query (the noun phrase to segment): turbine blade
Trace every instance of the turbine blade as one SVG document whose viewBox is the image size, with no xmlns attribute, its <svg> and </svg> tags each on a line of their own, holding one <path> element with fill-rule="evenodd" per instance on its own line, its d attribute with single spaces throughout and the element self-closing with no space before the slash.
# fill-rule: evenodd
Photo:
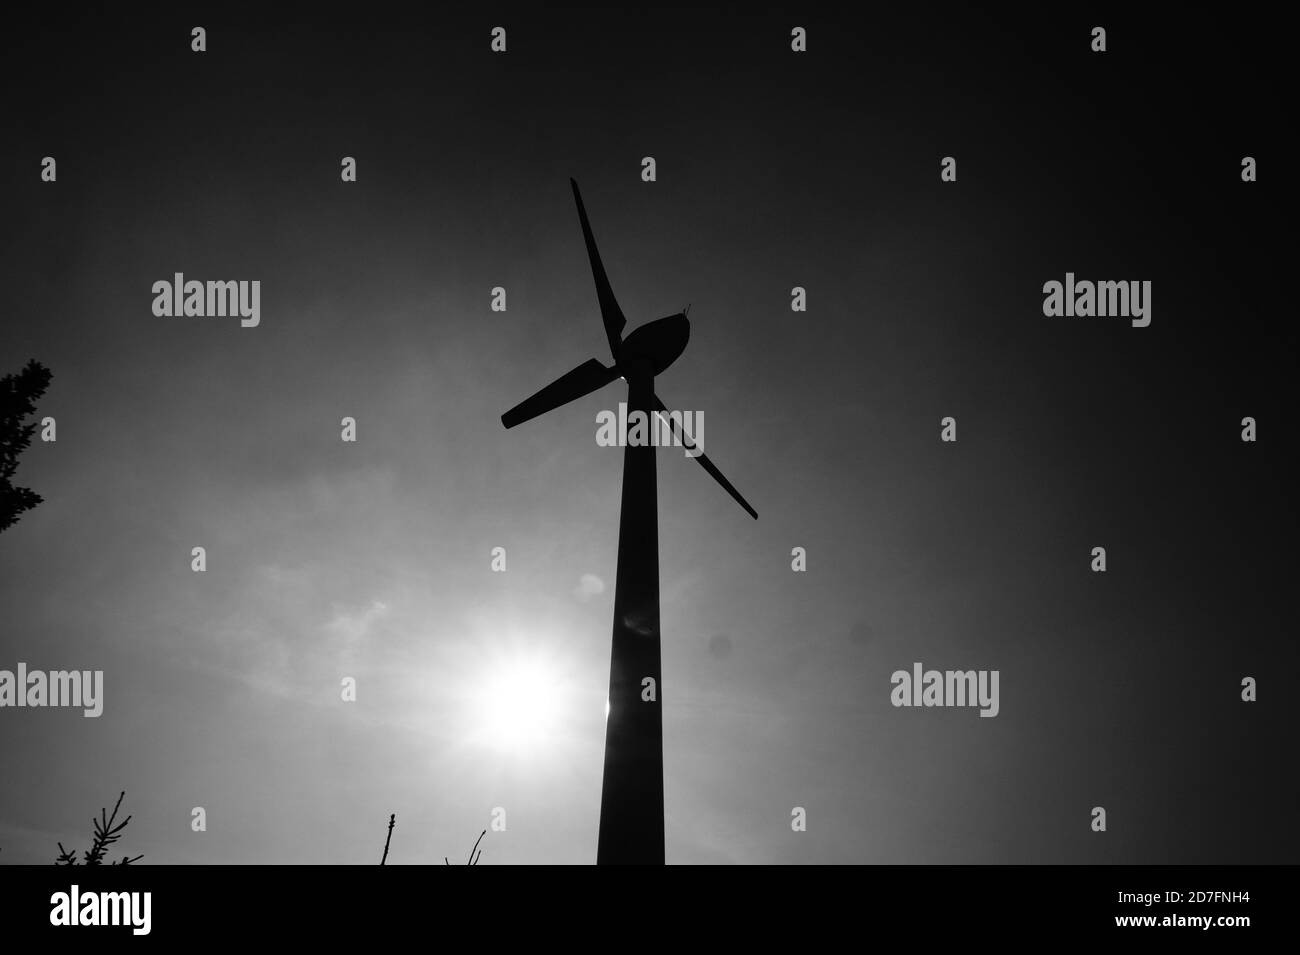
<svg viewBox="0 0 1300 955">
<path fill-rule="evenodd" d="M 702 451 L 694 458 L 740 505 L 749 514 L 757 521 L 758 515 L 754 509 Z M 655 407 L 657 412 L 661 413 L 661 420 L 666 420 L 684 446 L 690 449 L 695 449 L 695 445 L 686 435 L 681 427 L 671 417 L 662 401 L 656 395 L 655 400 Z"/>
<path fill-rule="evenodd" d="M 621 376 L 616 367 L 607 367 L 593 358 L 560 377 L 502 415 L 502 423 L 508 429 L 586 395 Z"/>
<path fill-rule="evenodd" d="M 626 319 L 614 295 L 600 257 L 576 180 L 570 179 L 595 283 L 602 317 L 612 354 L 617 359 L 623 329 L 626 324 Z"/>
</svg>

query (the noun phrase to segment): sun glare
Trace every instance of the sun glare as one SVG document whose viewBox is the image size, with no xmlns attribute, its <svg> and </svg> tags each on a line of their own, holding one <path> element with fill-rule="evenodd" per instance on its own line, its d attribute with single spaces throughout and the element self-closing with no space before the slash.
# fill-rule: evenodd
<svg viewBox="0 0 1300 955">
<path fill-rule="evenodd" d="M 538 657 L 520 657 L 497 664 L 486 677 L 478 698 L 478 723 L 484 741 L 498 749 L 513 751 L 537 749 L 551 742 L 559 729 L 562 695 L 562 676 L 554 665 Z"/>
</svg>

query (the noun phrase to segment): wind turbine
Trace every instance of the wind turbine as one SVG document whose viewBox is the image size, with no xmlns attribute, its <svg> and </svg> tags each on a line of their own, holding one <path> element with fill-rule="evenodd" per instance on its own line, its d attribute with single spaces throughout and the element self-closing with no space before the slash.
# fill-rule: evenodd
<svg viewBox="0 0 1300 955">
<path fill-rule="evenodd" d="M 663 864 L 665 860 L 661 693 L 661 670 L 655 445 L 649 441 L 641 445 L 625 444 L 614 606 L 612 646 L 597 864 Z M 623 336 L 627 321 L 617 302 L 604 269 L 576 181 L 571 181 L 613 363 L 608 366 L 592 357 L 502 415 L 502 423 L 509 429 L 588 394 L 621 377 L 628 382 L 628 417 L 640 410 L 648 422 L 660 411 L 686 449 L 698 450 L 655 393 L 654 379 L 682 354 L 689 337 L 689 323 L 685 311 L 652 321 Z M 702 451 L 694 458 L 755 520 L 758 514 Z M 645 679 L 653 679 L 654 699 L 650 697 Z"/>
</svg>

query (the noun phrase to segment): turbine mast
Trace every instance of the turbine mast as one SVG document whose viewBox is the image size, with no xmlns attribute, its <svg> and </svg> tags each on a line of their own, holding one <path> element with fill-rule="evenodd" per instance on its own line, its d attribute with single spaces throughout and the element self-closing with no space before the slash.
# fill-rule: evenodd
<svg viewBox="0 0 1300 955">
<path fill-rule="evenodd" d="M 613 632 L 597 864 L 665 864 L 660 620 L 657 521 L 656 449 L 650 442 L 636 447 L 629 443 L 625 448 L 614 608 Z M 628 415 L 640 410 L 650 418 L 655 406 L 653 371 L 648 361 L 633 361 L 625 370 L 628 386 Z"/>
</svg>

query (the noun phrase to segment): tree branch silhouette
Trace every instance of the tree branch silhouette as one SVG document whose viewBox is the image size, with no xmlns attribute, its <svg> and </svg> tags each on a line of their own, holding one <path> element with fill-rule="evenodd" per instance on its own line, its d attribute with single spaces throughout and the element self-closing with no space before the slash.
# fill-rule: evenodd
<svg viewBox="0 0 1300 955">
<path fill-rule="evenodd" d="M 19 455 L 29 447 L 36 424 L 24 424 L 24 419 L 35 411 L 35 403 L 44 393 L 52 377 L 50 370 L 33 359 L 19 373 L 7 375 L 0 379 L 0 532 L 16 523 L 21 514 L 42 503 L 43 498 L 29 488 L 14 486 L 11 480 L 17 468 Z"/>
<path fill-rule="evenodd" d="M 385 865 L 389 850 L 392 832 L 395 825 L 395 813 L 390 815 L 390 820 L 388 826 L 387 836 L 383 853 L 380 865 Z"/>
<path fill-rule="evenodd" d="M 125 794 L 122 790 L 110 816 L 105 808 L 101 808 L 101 816 L 97 819 L 92 818 L 93 836 L 91 848 L 84 853 L 84 864 L 93 866 L 102 865 L 109 848 L 121 838 L 122 832 L 133 816 L 128 815 L 121 823 L 115 821 Z M 76 850 L 67 850 L 58 842 L 59 853 L 55 865 L 78 865 Z M 143 859 L 143 854 L 132 857 L 125 855 L 112 865 L 128 865 Z"/>
</svg>

